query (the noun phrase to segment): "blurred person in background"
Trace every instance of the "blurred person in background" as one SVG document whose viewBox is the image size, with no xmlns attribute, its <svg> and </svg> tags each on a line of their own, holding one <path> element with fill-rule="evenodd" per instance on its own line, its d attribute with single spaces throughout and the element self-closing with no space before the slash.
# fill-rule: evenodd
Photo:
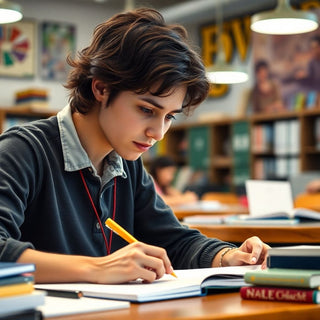
<svg viewBox="0 0 320 320">
<path fill-rule="evenodd" d="M 199 200 L 198 196 L 195 192 L 189 191 L 182 192 L 177 189 L 173 186 L 173 182 L 176 174 L 177 169 L 177 165 L 170 157 L 166 156 L 161 156 L 155 158 L 150 165 L 149 172 L 154 180 L 155 188 L 158 194 L 160 195 L 167 205 L 172 206 L 176 206 L 182 204 L 195 202 Z"/>
</svg>

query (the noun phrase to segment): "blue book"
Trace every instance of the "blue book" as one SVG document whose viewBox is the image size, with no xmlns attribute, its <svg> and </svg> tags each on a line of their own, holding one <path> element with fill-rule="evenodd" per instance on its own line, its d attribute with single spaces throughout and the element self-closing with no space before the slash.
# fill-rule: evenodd
<svg viewBox="0 0 320 320">
<path fill-rule="evenodd" d="M 320 270 L 320 246 L 311 246 L 302 245 L 298 246 L 294 246 L 274 248 L 268 250 L 267 262 L 267 266 L 270 268 L 300 269 L 307 270 Z"/>
<path fill-rule="evenodd" d="M 34 282 L 34 278 L 33 274 L 29 273 L 25 273 L 27 274 L 16 275 L 7 277 L 0 278 L 0 287 L 2 286 L 14 284 L 18 284 L 25 283 Z"/>
<path fill-rule="evenodd" d="M 35 265 L 30 263 L 25 263 L 7 262 L 0 262 L 0 278 L 9 277 L 18 275 L 26 273 L 31 273 L 35 271 Z"/>
<path fill-rule="evenodd" d="M 306 103 L 306 108 L 309 109 L 314 108 L 316 105 L 317 96 L 317 92 L 315 91 L 310 91 L 309 93 L 308 91 Z"/>
</svg>

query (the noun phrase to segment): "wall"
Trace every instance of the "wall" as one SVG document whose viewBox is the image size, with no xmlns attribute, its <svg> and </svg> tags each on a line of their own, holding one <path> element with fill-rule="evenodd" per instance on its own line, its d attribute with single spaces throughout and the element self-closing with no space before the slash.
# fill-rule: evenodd
<svg viewBox="0 0 320 320">
<path fill-rule="evenodd" d="M 80 5 L 71 4 L 67 1 L 62 2 L 34 0 L 14 0 L 23 7 L 24 17 L 34 19 L 38 22 L 46 21 L 61 22 L 68 22 L 76 25 L 76 37 L 77 51 L 88 45 L 94 28 L 98 24 L 114 14 L 116 12 L 110 12 L 100 5 L 90 5 L 83 3 Z M 14 102 L 14 93 L 18 90 L 34 87 L 48 88 L 50 96 L 49 104 L 51 109 L 60 109 L 66 105 L 68 97 L 67 92 L 61 83 L 54 81 L 44 81 L 38 76 L 31 80 L 7 78 L 0 78 L 0 106 L 11 106 Z M 39 57 L 35 63 L 39 65 Z"/>
<path fill-rule="evenodd" d="M 38 22 L 46 21 L 63 22 L 69 22 L 76 25 L 77 51 L 88 45 L 94 28 L 99 23 L 105 20 L 117 12 L 105 9 L 107 7 L 97 4 L 89 4 L 80 2 L 76 5 L 67 1 L 61 2 L 56 1 L 32 0 L 15 0 L 15 2 L 20 4 L 23 8 L 25 18 L 30 18 L 34 19 Z M 1 95 L 0 102 L 0 107 L 11 106 L 14 102 L 14 95 L 15 91 L 32 87 L 44 87 L 49 89 L 50 98 L 49 103 L 51 109 L 61 109 L 67 102 L 68 97 L 67 92 L 61 83 L 52 81 L 44 81 L 37 75 L 33 80 L 27 80 L 4 78 L 0 78 L 0 91 Z M 225 97 L 217 99 L 209 98 L 200 106 L 188 120 L 193 121 L 201 114 L 214 112 L 231 114 L 235 113 L 242 95 L 242 91 L 251 86 L 250 81 L 245 84 L 239 84 L 230 86 L 229 92 Z M 199 44 L 199 25 L 194 23 L 185 26 L 189 32 L 193 41 Z M 248 62 L 248 69 L 250 72 L 250 56 Z M 180 121 L 185 119 L 183 116 Z M 37 63 L 39 65 L 39 57 Z"/>
</svg>

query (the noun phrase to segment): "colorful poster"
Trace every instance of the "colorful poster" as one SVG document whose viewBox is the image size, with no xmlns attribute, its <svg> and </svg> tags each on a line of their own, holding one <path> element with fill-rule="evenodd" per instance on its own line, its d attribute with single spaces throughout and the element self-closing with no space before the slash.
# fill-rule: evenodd
<svg viewBox="0 0 320 320">
<path fill-rule="evenodd" d="M 306 108 L 311 108 L 320 107 L 320 27 L 316 30 L 308 33 L 289 35 L 272 35 L 253 33 L 252 40 L 255 83 L 252 93 L 252 109 L 253 113 L 259 113 L 280 112 L 284 110 L 293 110 L 297 111 Z M 318 16 L 320 21 L 320 9 L 313 10 Z"/>
<path fill-rule="evenodd" d="M 0 25 L 0 77 L 12 77 L 27 78 L 34 77 L 35 73 L 35 40 L 36 26 L 34 21 L 26 21 L 24 20 L 16 23 Z"/>
<path fill-rule="evenodd" d="M 41 77 L 45 80 L 49 80 L 64 81 L 67 77 L 69 69 L 68 65 L 66 61 L 68 55 L 74 56 L 75 50 L 75 25 L 53 22 L 44 22 L 41 26 Z"/>
</svg>

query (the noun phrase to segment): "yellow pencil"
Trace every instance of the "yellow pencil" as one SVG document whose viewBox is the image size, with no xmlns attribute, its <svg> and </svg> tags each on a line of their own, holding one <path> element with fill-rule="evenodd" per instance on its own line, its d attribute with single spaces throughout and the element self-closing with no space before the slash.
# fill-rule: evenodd
<svg viewBox="0 0 320 320">
<path fill-rule="evenodd" d="M 113 220 L 110 218 L 108 218 L 105 223 L 106 226 L 121 237 L 129 243 L 133 243 L 139 241 L 136 239 L 123 228 Z M 172 271 L 171 275 L 177 278 L 176 274 L 173 272 Z"/>
</svg>

